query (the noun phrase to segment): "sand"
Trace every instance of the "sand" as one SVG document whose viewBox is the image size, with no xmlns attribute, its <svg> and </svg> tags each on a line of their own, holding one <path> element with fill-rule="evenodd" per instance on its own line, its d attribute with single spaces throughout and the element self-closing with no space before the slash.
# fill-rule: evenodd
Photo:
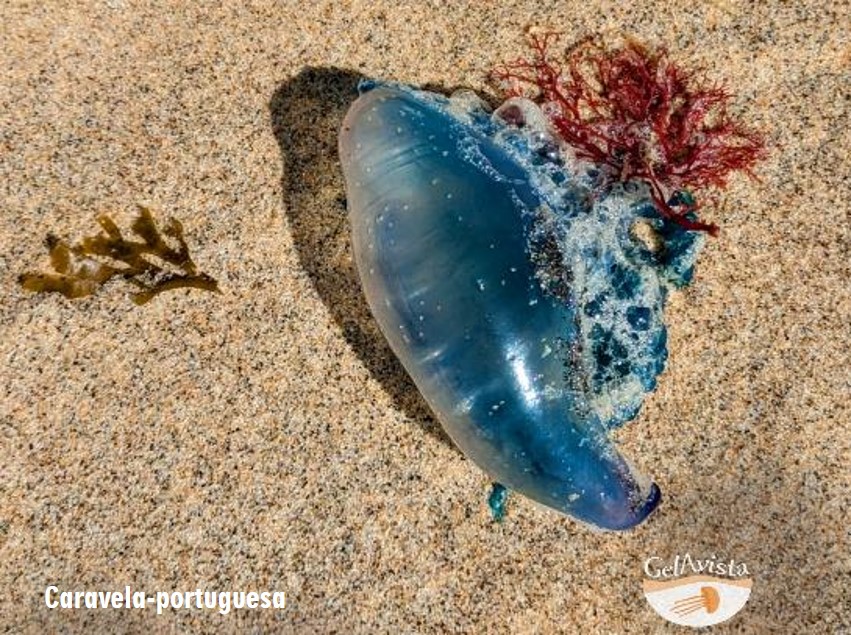
<svg viewBox="0 0 851 635">
<path fill-rule="evenodd" d="M 849 10 L 840 3 L 657 2 L 640 9 L 600 2 L 234 2 L 231 9 L 114 0 L 87 4 L 6 2 L 2 12 L 0 162 L 0 629 L 9 632 L 507 632 L 682 633 L 652 612 L 640 592 L 645 559 L 685 553 L 746 561 L 754 581 L 751 601 L 717 633 L 851 633 L 849 586 L 849 233 Z M 618 433 L 623 452 L 660 483 L 665 501 L 647 523 L 627 534 L 600 534 L 515 496 L 504 523 L 493 523 L 486 506 L 489 479 L 449 443 L 371 320 L 353 269 L 335 135 L 358 76 L 487 91 L 485 74 L 495 64 L 522 54 L 524 29 L 535 24 L 561 30 L 566 44 L 592 33 L 625 34 L 667 45 L 676 59 L 704 66 L 710 79 L 724 81 L 736 92 L 735 111 L 766 131 L 774 148 L 755 182 L 739 177 L 704 213 L 723 228 L 701 255 L 695 284 L 669 304 L 670 362 L 637 420 Z M 50 231 L 73 241 L 93 233 L 103 212 L 127 228 L 138 202 L 182 221 L 198 267 L 217 278 L 223 293 L 176 290 L 137 308 L 119 281 L 80 301 L 26 292 L 16 283 L 19 273 L 48 267 L 42 238 Z M 288 608 L 220 613 L 210 610 L 50 610 L 44 604 L 45 586 L 66 590 L 282 590 Z"/>
</svg>

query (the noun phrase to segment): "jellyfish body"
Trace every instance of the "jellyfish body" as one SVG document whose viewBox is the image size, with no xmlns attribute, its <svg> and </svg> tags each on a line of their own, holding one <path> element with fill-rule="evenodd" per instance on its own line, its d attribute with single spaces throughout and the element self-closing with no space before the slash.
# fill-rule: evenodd
<svg viewBox="0 0 851 635">
<path fill-rule="evenodd" d="M 496 481 L 536 501 L 602 529 L 627 529 L 641 522 L 660 502 L 659 487 L 638 474 L 608 439 L 608 429 L 634 417 L 646 391 L 652 390 L 666 357 L 662 309 L 668 288 L 688 282 L 699 241 L 660 218 L 639 188 L 612 187 L 603 198 L 594 195 L 594 166 L 575 166 L 538 121 L 531 104 L 513 103 L 494 114 L 468 93 L 449 98 L 399 85 L 367 82 L 346 117 L 340 140 L 355 258 L 365 295 L 382 332 L 454 443 Z M 647 223 L 663 247 L 653 250 L 633 236 L 635 222 Z"/>
<path fill-rule="evenodd" d="M 699 594 L 677 600 L 672 607 L 672 611 L 681 617 L 686 616 L 701 610 L 705 610 L 707 614 L 714 613 L 718 608 L 720 604 L 720 596 L 717 590 L 711 586 L 701 586 Z"/>
</svg>

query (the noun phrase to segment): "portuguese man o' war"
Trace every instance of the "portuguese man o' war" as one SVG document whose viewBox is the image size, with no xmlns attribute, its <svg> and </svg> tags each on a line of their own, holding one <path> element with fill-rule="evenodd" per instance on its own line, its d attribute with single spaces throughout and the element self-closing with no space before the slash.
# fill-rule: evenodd
<svg viewBox="0 0 851 635">
<path fill-rule="evenodd" d="M 449 97 L 399 84 L 366 80 L 345 119 L 340 138 L 340 154 L 345 177 L 355 259 L 366 298 L 384 335 L 454 443 L 495 481 L 542 504 L 601 529 L 627 529 L 643 521 L 660 502 L 660 489 L 618 453 L 608 433 L 636 416 L 646 393 L 653 390 L 667 356 L 663 310 L 668 292 L 689 283 L 705 236 L 660 213 L 647 184 L 635 180 L 605 184 L 605 195 L 599 196 L 604 176 L 592 162 L 580 160 L 554 131 L 543 109 L 528 99 L 513 97 L 493 111 L 471 91 L 459 91 Z M 685 191 L 672 195 L 671 205 L 691 203 Z"/>
</svg>

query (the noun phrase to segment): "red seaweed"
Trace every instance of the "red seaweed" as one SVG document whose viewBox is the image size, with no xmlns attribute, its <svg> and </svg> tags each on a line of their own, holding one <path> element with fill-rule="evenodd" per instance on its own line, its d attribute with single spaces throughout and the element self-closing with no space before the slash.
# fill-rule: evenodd
<svg viewBox="0 0 851 635">
<path fill-rule="evenodd" d="M 508 96 L 527 96 L 540 105 L 558 134 L 574 149 L 577 158 L 590 161 L 603 168 L 610 181 L 638 179 L 647 183 L 654 203 L 661 214 L 687 229 L 704 231 L 717 236 L 718 226 L 696 219 L 697 205 L 690 196 L 673 196 L 678 192 L 724 187 L 731 172 L 741 171 L 754 178 L 752 167 L 767 155 L 763 135 L 732 118 L 727 109 L 731 96 L 725 88 L 697 81 L 695 74 L 672 62 L 664 48 L 652 49 L 633 41 L 618 49 L 606 49 L 589 39 L 567 52 L 562 62 L 553 59 L 548 52 L 558 36 L 554 32 L 530 36 L 533 59 L 519 59 L 495 70 L 492 77 L 505 88 Z"/>
</svg>

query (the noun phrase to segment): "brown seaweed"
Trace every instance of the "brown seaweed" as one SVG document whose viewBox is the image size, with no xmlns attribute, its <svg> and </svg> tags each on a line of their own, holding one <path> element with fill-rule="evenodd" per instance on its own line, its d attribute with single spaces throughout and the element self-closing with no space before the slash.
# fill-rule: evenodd
<svg viewBox="0 0 851 635">
<path fill-rule="evenodd" d="M 45 241 L 54 273 L 25 273 L 18 277 L 24 289 L 35 292 L 60 292 L 68 298 L 77 298 L 91 295 L 112 278 L 121 278 L 141 289 L 131 296 L 136 305 L 144 304 L 163 291 L 181 288 L 196 288 L 219 293 L 217 281 L 203 272 L 199 273 L 190 255 L 181 223 L 177 219 L 169 218 L 161 231 L 157 227 L 150 210 L 139 204 L 139 213 L 131 226 L 132 233 L 141 240 L 126 239 L 116 224 L 108 215 L 100 215 L 97 220 L 103 231 L 72 245 L 52 234 L 48 235 Z"/>
</svg>

